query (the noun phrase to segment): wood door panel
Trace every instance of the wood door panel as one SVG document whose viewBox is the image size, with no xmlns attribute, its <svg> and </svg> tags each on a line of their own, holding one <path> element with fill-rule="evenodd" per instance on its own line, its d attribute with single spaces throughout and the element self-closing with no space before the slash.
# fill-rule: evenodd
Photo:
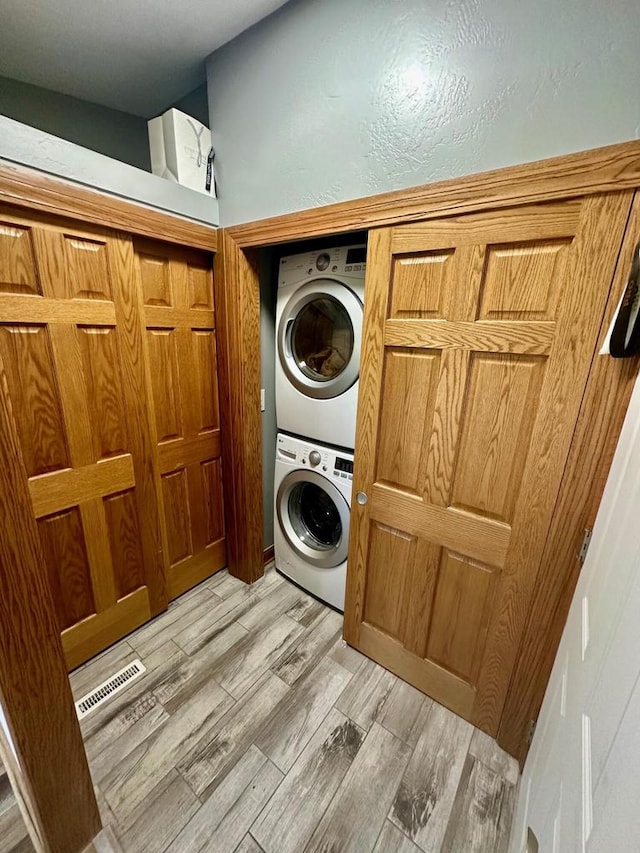
<svg viewBox="0 0 640 853">
<path fill-rule="evenodd" d="M 30 228 L 0 221 L 0 292 L 5 293 L 40 295 L 41 289 L 37 272 Z"/>
<path fill-rule="evenodd" d="M 116 588 L 117 599 L 121 599 L 130 593 L 144 586 L 144 560 L 141 545 L 140 527 L 134 489 L 105 496 L 103 500 Z"/>
<path fill-rule="evenodd" d="M 170 597 L 174 597 L 226 565 L 221 475 L 220 416 L 219 411 L 212 266 L 210 257 L 198 252 L 181 249 L 149 240 L 138 240 L 134 242 L 140 279 L 146 331 L 146 349 L 149 378 L 153 400 L 153 426 L 162 502 L 167 573 Z"/>
<path fill-rule="evenodd" d="M 458 436 L 458 460 L 454 475 L 450 478 L 451 488 L 445 504 L 511 524 L 522 480 L 524 463 L 528 453 L 544 375 L 546 360 L 540 357 L 527 357 L 516 355 L 475 354 L 471 355 L 471 361 L 465 394 L 465 412 Z"/>
<path fill-rule="evenodd" d="M 399 637 L 403 635 L 405 603 L 405 590 L 414 564 L 416 547 L 418 541 L 417 537 L 375 522 L 370 527 L 369 553 L 371 554 L 364 605 L 365 621 L 393 637 Z"/>
<path fill-rule="evenodd" d="M 213 310 L 213 291 L 211 283 L 211 271 L 208 265 L 199 265 L 193 261 L 187 263 L 188 293 L 188 309 L 206 309 Z"/>
<path fill-rule="evenodd" d="M 64 271 L 66 297 L 70 299 L 87 299 L 113 301 L 113 296 L 111 284 L 111 276 L 108 269 L 108 249 L 106 240 L 97 240 L 70 234 L 64 234 L 64 252 L 65 256 Z"/>
<path fill-rule="evenodd" d="M 211 545 L 224 538 L 225 533 L 224 516 L 222 466 L 220 458 L 214 458 L 200 463 L 199 469 L 202 480 L 202 486 L 204 501 L 204 515 L 206 527 L 205 544 Z"/>
<path fill-rule="evenodd" d="M 425 431 L 430 429 L 434 415 L 435 400 L 434 390 L 440 374 L 440 354 L 435 350 L 416 357 L 407 351 L 400 349 L 390 352 L 386 365 L 386 379 L 390 393 L 384 399 L 380 420 L 380 453 L 378 457 L 377 481 L 386 482 L 413 494 L 419 494 L 424 480 L 424 469 L 422 450 Z"/>
<path fill-rule="evenodd" d="M 33 476 L 67 468 L 69 464 L 69 455 L 58 387 L 55 376 L 49 331 L 45 326 L 19 325 L 0 325 L 0 342 L 2 359 L 5 366 L 10 395 L 20 443 L 28 475 Z"/>
<path fill-rule="evenodd" d="M 151 370 L 151 382 L 158 441 L 163 442 L 183 436 L 182 414 L 178 374 L 177 333 L 175 329 L 156 329 L 152 328 L 147 330 L 147 349 Z"/>
<path fill-rule="evenodd" d="M 432 252 L 397 258 L 393 266 L 392 299 L 390 317 L 407 319 L 411 318 L 436 320 L 444 319 L 444 309 L 446 288 L 449 282 L 454 249 Z"/>
<path fill-rule="evenodd" d="M 498 724 L 597 339 L 631 199 L 624 193 L 398 227 L 371 234 L 354 487 L 370 496 L 368 504 L 354 506 L 350 546 L 345 627 L 346 639 L 494 736 Z"/>
<path fill-rule="evenodd" d="M 144 304 L 154 306 L 169 307 L 173 306 L 173 301 L 169 271 L 169 262 L 167 257 L 150 255 L 140 251 L 137 253 L 143 296 Z"/>
<path fill-rule="evenodd" d="M 43 216 L 26 217 L 3 211 L 0 218 L 0 278 L 14 279 L 0 288 L 0 354 L 7 371 L 9 394 L 28 474 L 34 515 L 37 519 L 68 664 L 71 668 L 115 640 L 167 605 L 161 553 L 158 502 L 151 457 L 145 444 L 147 400 L 133 256 L 126 238 L 104 229 L 78 225 Z"/>
<path fill-rule="evenodd" d="M 185 468 L 162 475 L 163 501 L 165 508 L 165 519 L 167 531 L 169 565 L 173 566 L 177 563 L 191 556 L 193 552 L 191 541 L 191 522 L 189 512 L 189 506 L 187 476 L 187 470 Z"/>
<path fill-rule="evenodd" d="M 78 506 L 40 518 L 38 525 L 49 582 L 52 593 L 60 631 L 68 628 L 96 612 L 93 594 L 91 575 L 87 553 L 83 526 Z"/>
<path fill-rule="evenodd" d="M 433 612 L 423 656 L 433 661 L 475 687 L 491 615 L 494 583 L 497 573 L 494 568 L 468 559 L 442 548 L 435 595 L 433 601 Z"/>
<path fill-rule="evenodd" d="M 559 240 L 538 240 L 518 245 L 490 246 L 487 251 L 485 272 L 482 285 L 483 291 L 479 306 L 478 318 L 487 320 L 548 321 L 554 320 L 571 240 Z M 528 286 L 533 278 L 540 284 L 534 288 Z"/>
<path fill-rule="evenodd" d="M 79 326 L 77 330 L 85 379 L 91 436 L 93 444 L 93 459 L 97 461 L 124 454 L 128 446 L 125 415 L 122 395 L 118 392 L 122 385 L 122 380 L 119 369 L 117 333 L 115 327 L 104 327 Z"/>
<path fill-rule="evenodd" d="M 199 416 L 197 426 L 198 433 L 206 432 L 220 429 L 220 422 L 218 406 L 217 371 L 217 363 L 215 341 L 215 336 L 213 330 L 205 330 L 193 329 L 192 334 L 193 356 L 197 374 L 197 403 L 199 407 Z"/>
</svg>

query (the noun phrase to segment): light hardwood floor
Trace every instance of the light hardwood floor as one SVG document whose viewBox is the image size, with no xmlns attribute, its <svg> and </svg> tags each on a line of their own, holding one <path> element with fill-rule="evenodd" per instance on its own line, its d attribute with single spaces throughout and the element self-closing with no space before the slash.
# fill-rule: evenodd
<svg viewBox="0 0 640 853">
<path fill-rule="evenodd" d="M 337 853 L 343 851 L 385 853 L 506 853 L 518 778 L 517 764 L 489 738 L 341 641 L 342 617 L 293 586 L 272 569 L 251 588 L 222 572 L 172 603 L 169 610 L 73 673 L 70 680 L 77 699 L 137 656 L 146 664 L 147 673 L 84 720 L 82 729 L 106 832 L 93 848 L 98 851 L 261 853 Z"/>
</svg>

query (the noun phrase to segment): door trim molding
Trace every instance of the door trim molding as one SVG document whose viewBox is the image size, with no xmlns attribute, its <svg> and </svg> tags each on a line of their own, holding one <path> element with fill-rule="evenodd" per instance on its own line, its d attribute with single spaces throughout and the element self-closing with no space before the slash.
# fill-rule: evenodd
<svg viewBox="0 0 640 853">
<path fill-rule="evenodd" d="M 581 196 L 614 190 L 633 189 L 640 184 L 640 139 L 628 142 L 508 167 L 467 176 L 314 208 L 230 227 L 227 232 L 239 246 L 244 248 L 277 244 L 290 241 L 450 216 L 477 211 Z"/>
<path fill-rule="evenodd" d="M 135 202 L 121 199 L 102 192 L 65 181 L 26 167 L 0 162 L 0 201 L 18 207 L 62 216 L 128 232 L 215 252 L 217 244 L 217 231 L 214 227 L 155 210 Z"/>
</svg>

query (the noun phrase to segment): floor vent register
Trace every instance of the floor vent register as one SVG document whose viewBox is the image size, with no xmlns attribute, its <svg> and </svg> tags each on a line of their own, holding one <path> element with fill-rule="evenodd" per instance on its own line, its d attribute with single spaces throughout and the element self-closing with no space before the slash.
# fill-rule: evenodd
<svg viewBox="0 0 640 853">
<path fill-rule="evenodd" d="M 81 720 L 106 701 L 112 696 L 126 687 L 134 680 L 143 674 L 147 670 L 140 660 L 136 659 L 75 703 L 78 717 Z"/>
</svg>

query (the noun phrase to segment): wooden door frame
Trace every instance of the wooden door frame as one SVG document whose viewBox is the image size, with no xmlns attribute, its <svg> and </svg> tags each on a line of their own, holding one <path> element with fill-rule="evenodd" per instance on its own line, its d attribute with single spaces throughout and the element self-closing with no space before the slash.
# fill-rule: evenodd
<svg viewBox="0 0 640 853">
<path fill-rule="evenodd" d="M 219 279 L 226 292 L 235 289 L 236 301 L 225 310 L 226 322 L 239 328 L 259 328 L 259 278 L 256 261 L 257 250 L 275 245 L 391 225 L 498 210 L 514 206 L 577 198 L 597 193 L 640 188 L 640 140 L 625 143 L 501 169 L 466 177 L 302 211 L 223 229 L 224 253 L 219 258 Z M 596 514 L 639 365 L 638 359 L 620 361 L 594 356 L 555 514 L 553 532 L 549 537 L 540 576 L 550 593 L 546 601 L 537 595 L 520 646 L 521 663 L 513 674 L 497 741 L 522 763 L 528 750 L 530 721 L 537 718 L 581 566 L 576 557 L 585 527 L 590 527 Z M 259 334 L 235 341 L 242 370 L 226 372 L 228 398 L 245 401 L 226 438 L 236 442 L 228 457 L 243 477 L 243 485 L 254 494 L 252 518 L 263 517 L 256 498 L 261 492 L 261 467 L 259 460 L 260 412 L 258 382 L 260 358 Z M 603 340 L 625 283 L 633 248 L 631 236 L 621 252 L 600 336 Z M 640 233 L 640 222 L 636 211 L 631 218 L 631 234 Z M 540 628 L 540 614 L 544 614 L 544 628 Z M 237 457 L 245 448 L 244 459 Z"/>
</svg>

